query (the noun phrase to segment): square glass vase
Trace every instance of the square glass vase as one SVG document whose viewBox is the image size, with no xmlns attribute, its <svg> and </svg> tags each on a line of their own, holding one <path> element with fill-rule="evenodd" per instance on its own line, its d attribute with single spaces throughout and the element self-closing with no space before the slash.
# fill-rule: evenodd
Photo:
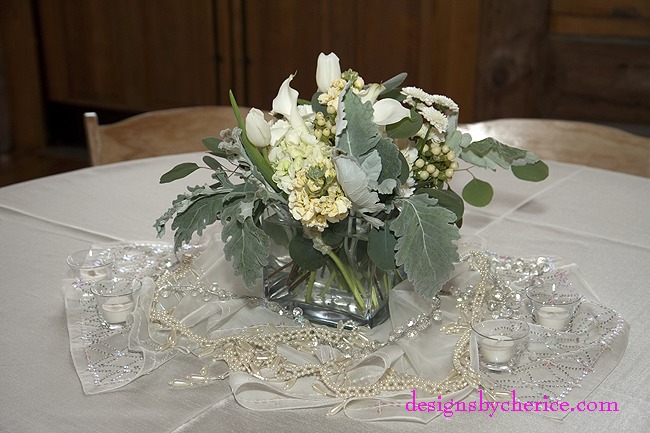
<svg viewBox="0 0 650 433">
<path fill-rule="evenodd" d="M 291 258 L 289 245 L 296 236 L 305 236 L 301 223 L 289 217 L 284 218 L 278 213 L 263 218 L 262 227 L 271 239 L 269 250 L 268 264 L 264 269 L 264 289 L 266 298 L 292 311 L 296 308 L 301 308 L 303 317 L 314 323 L 336 326 L 342 321 L 349 325 L 373 327 L 379 325 L 389 317 L 388 301 L 390 290 L 403 279 L 398 271 L 385 271 L 377 267 L 367 254 L 367 237 L 370 226 L 364 219 L 349 217 L 338 224 L 338 229 L 340 244 L 337 244 L 330 254 L 323 257 L 324 265 L 314 270 L 303 269 Z"/>
</svg>

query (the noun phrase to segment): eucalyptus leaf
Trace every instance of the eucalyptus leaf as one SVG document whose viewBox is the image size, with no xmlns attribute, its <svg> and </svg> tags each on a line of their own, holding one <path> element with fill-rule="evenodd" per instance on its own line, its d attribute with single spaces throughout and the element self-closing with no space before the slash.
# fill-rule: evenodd
<svg viewBox="0 0 650 433">
<path fill-rule="evenodd" d="M 220 148 L 220 144 L 223 140 L 213 137 L 209 137 L 202 140 L 203 145 L 214 155 L 218 157 L 226 158 L 230 155 L 227 152 Z"/>
<path fill-rule="evenodd" d="M 382 95 L 386 92 L 390 92 L 400 86 L 406 79 L 408 75 L 404 71 L 391 78 L 381 83 L 385 88 Z"/>
<path fill-rule="evenodd" d="M 187 176 L 195 171 L 200 168 L 197 163 L 180 163 L 167 172 L 162 175 L 159 182 L 160 184 L 167 183 L 183 178 Z"/>
<path fill-rule="evenodd" d="M 406 99 L 405 95 L 401 93 L 401 89 L 400 88 L 396 88 L 391 90 L 386 90 L 382 92 L 379 99 L 384 99 L 389 98 L 394 99 L 400 102 L 402 102 Z"/>
<path fill-rule="evenodd" d="M 378 228 L 373 228 L 369 231 L 368 238 L 368 254 L 374 263 L 381 269 L 386 271 L 395 269 L 395 247 L 397 243 L 397 239 L 393 233 L 389 229 L 386 224 L 384 227 Z"/>
<path fill-rule="evenodd" d="M 430 299 L 437 294 L 450 277 L 454 268 L 453 263 L 458 261 L 457 249 L 453 241 L 460 238 L 457 227 L 453 225 L 457 215 L 447 209 L 437 205 L 437 201 L 424 194 L 417 194 L 405 199 L 400 200 L 402 210 L 399 215 L 392 223 L 390 227 L 397 237 L 395 260 L 397 266 L 403 266 L 408 277 L 417 292 L 426 299 Z"/>
<path fill-rule="evenodd" d="M 517 178 L 528 181 L 537 182 L 541 181 L 547 178 L 549 174 L 549 169 L 547 165 L 542 161 L 538 161 L 533 164 L 529 164 L 521 166 L 512 166 L 511 169 L 513 173 Z"/>
<path fill-rule="evenodd" d="M 347 233 L 347 228 L 342 226 L 347 226 L 346 223 L 336 223 L 342 227 L 334 228 L 335 224 L 333 224 L 326 228 L 321 234 L 322 239 L 325 244 L 333 248 L 335 248 L 341 245 L 345 238 L 345 234 Z"/>
<path fill-rule="evenodd" d="M 217 171 L 223 171 L 223 168 L 220 162 L 214 158 L 210 156 L 206 155 L 202 159 L 212 170 Z"/>
<path fill-rule="evenodd" d="M 311 240 L 306 238 L 301 234 L 299 233 L 289 242 L 289 253 L 294 262 L 303 269 L 311 271 L 314 271 L 326 265 L 328 257 L 315 249 Z"/>
<path fill-rule="evenodd" d="M 529 151 L 509 146 L 491 137 L 471 143 L 465 147 L 459 157 L 467 162 L 475 165 L 481 167 L 495 170 L 499 167 L 507 169 L 514 165 L 522 165 L 531 164 L 539 160 L 535 154 Z"/>
<path fill-rule="evenodd" d="M 323 114 L 327 114 L 327 106 L 322 104 L 318 101 L 318 98 L 321 93 L 317 92 L 313 94 L 311 101 L 311 106 L 314 113 L 322 112 Z"/>
<path fill-rule="evenodd" d="M 465 201 L 470 204 L 479 207 L 483 207 L 490 203 L 493 197 L 494 192 L 492 187 L 489 183 L 476 178 L 474 178 L 464 186 L 462 193 L 462 196 Z"/>
<path fill-rule="evenodd" d="M 401 164 L 401 171 L 398 179 L 400 184 L 403 184 L 407 182 L 409 175 L 410 170 L 408 162 L 404 156 L 401 152 L 398 152 L 398 156 L 400 160 Z"/>
<path fill-rule="evenodd" d="M 421 128 L 423 124 L 423 119 L 420 113 L 419 113 L 412 107 L 410 117 L 406 117 L 396 123 L 386 126 L 386 132 L 389 137 L 396 139 L 413 137 Z"/>
<path fill-rule="evenodd" d="M 262 228 L 269 237 L 275 244 L 288 248 L 290 240 L 292 239 L 296 231 L 295 228 L 285 224 L 277 220 L 274 220 L 272 216 L 271 218 L 264 218 Z"/>
<path fill-rule="evenodd" d="M 269 236 L 255 224 L 253 218 L 238 219 L 242 212 L 240 202 L 227 207 L 223 210 L 221 219 L 224 225 L 221 235 L 224 242 L 224 255 L 227 261 L 231 261 L 235 275 L 241 277 L 248 288 L 252 288 L 256 280 L 262 277 L 262 271 L 268 262 L 268 248 L 270 244 Z"/>
<path fill-rule="evenodd" d="M 456 216 L 458 220 L 462 219 L 464 212 L 464 200 L 456 193 L 450 189 L 445 189 L 445 190 L 433 188 L 426 188 L 418 191 L 418 192 L 427 194 L 428 196 L 436 199 L 439 205 L 451 210 Z"/>
<path fill-rule="evenodd" d="M 451 150 L 455 152 L 458 155 L 460 155 L 462 151 L 461 143 L 462 143 L 464 134 L 457 130 L 452 131 L 454 132 L 448 132 L 446 139 L 445 144 L 449 146 Z M 471 137 L 470 140 L 471 142 Z"/>
</svg>

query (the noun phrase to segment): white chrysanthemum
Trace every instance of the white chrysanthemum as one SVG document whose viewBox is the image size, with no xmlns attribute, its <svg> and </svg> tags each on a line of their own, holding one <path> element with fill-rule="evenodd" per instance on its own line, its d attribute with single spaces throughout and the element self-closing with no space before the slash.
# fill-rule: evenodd
<svg viewBox="0 0 650 433">
<path fill-rule="evenodd" d="M 448 119 L 443 113 L 432 107 L 423 107 L 419 111 L 427 122 L 436 129 L 439 133 L 444 134 L 446 131 L 448 124 Z"/>
<path fill-rule="evenodd" d="M 402 87 L 401 93 L 406 96 L 405 102 L 413 106 L 417 105 L 418 101 L 430 106 L 433 102 L 433 96 L 421 89 L 416 87 Z"/>
<path fill-rule="evenodd" d="M 400 151 L 404 157 L 408 164 L 409 170 L 409 174 L 407 179 L 405 183 L 400 186 L 398 193 L 401 197 L 410 197 L 414 192 L 414 188 L 415 182 L 413 176 L 413 166 L 418 158 L 419 154 L 417 149 L 413 147 L 410 147 L 405 149 L 401 149 Z"/>
<path fill-rule="evenodd" d="M 411 147 L 404 149 L 400 150 L 402 154 L 406 160 L 410 168 L 412 166 L 418 158 L 418 153 L 417 149 L 413 147 Z"/>
<path fill-rule="evenodd" d="M 456 113 L 459 111 L 458 105 L 450 98 L 446 96 L 442 95 L 432 95 L 432 104 L 438 106 Z"/>
</svg>

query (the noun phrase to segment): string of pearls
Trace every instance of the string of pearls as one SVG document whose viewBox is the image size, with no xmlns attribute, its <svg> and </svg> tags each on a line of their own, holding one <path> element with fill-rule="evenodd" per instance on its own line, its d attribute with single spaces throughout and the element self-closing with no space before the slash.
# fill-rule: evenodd
<svg viewBox="0 0 650 433">
<path fill-rule="evenodd" d="M 185 257 L 174 271 L 164 270 L 157 280 L 149 313 L 151 321 L 169 330 L 167 341 L 157 349 L 163 350 L 175 347 L 182 336 L 198 347 L 194 353 L 203 358 L 209 358 L 210 362 L 197 373 L 169 382 L 173 387 L 187 387 L 225 379 L 232 372 L 244 372 L 260 380 L 283 383 L 285 389 L 291 388 L 301 378 L 311 377 L 316 379 L 313 389 L 323 395 L 346 400 L 358 397 L 378 396 L 383 392 L 394 392 L 416 390 L 431 395 L 442 395 L 459 391 L 469 386 L 477 388 L 483 383 L 480 374 L 471 367 L 469 352 L 470 328 L 469 323 L 474 320 L 481 320 L 484 313 L 483 301 L 491 286 L 490 260 L 483 252 L 472 251 L 463 258 L 482 276 L 475 288 L 475 296 L 471 305 L 461 308 L 458 321 L 443 326 L 442 330 L 448 334 L 460 334 L 453 352 L 452 369 L 443 381 L 434 381 L 388 368 L 379 379 L 371 383 L 361 383 L 352 381 L 347 374 L 354 362 L 367 356 L 387 345 L 394 344 L 402 338 L 414 339 L 434 321 L 440 320 L 439 299 L 433 302 L 431 312 L 409 319 L 405 324 L 394 329 L 389 335 L 387 342 L 380 342 L 364 335 L 366 328 L 356 326 L 351 322 L 340 322 L 336 328 L 313 326 L 302 319 L 301 312 L 284 312 L 290 317 L 298 320 L 303 326 L 278 326 L 271 324 L 250 327 L 241 332 L 215 339 L 199 335 L 172 315 L 173 309 L 165 309 L 160 302 L 160 297 L 168 295 L 173 286 L 184 277 L 193 272 L 191 257 Z M 328 346 L 337 350 L 341 355 L 323 363 L 293 363 L 277 349 L 282 345 L 313 354 L 321 346 Z M 204 294 L 217 294 L 219 301 L 238 298 L 261 302 L 259 298 L 233 295 L 213 288 L 194 287 Z M 212 369 L 225 364 L 226 371 L 220 374 L 211 374 Z"/>
</svg>

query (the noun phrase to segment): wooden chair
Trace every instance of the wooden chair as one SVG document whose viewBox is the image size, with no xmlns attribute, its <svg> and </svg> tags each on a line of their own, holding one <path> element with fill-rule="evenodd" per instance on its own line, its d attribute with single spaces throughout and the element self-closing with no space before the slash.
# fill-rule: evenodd
<svg viewBox="0 0 650 433">
<path fill-rule="evenodd" d="M 475 141 L 490 136 L 506 144 L 531 150 L 544 160 L 553 160 L 579 164 L 637 175 L 650 178 L 650 138 L 635 135 L 615 128 L 594 124 L 574 121 L 539 119 L 499 119 L 471 124 L 460 125 L 459 129 L 470 134 Z"/>
<path fill-rule="evenodd" d="M 96 113 L 90 112 L 84 114 L 84 123 L 91 164 L 97 165 L 147 157 L 206 150 L 202 143 L 202 139 L 208 137 L 218 137 L 221 130 L 238 126 L 231 106 L 201 106 L 153 111 L 137 115 L 112 124 L 100 125 Z M 249 109 L 241 108 L 242 115 L 244 118 Z"/>
</svg>

